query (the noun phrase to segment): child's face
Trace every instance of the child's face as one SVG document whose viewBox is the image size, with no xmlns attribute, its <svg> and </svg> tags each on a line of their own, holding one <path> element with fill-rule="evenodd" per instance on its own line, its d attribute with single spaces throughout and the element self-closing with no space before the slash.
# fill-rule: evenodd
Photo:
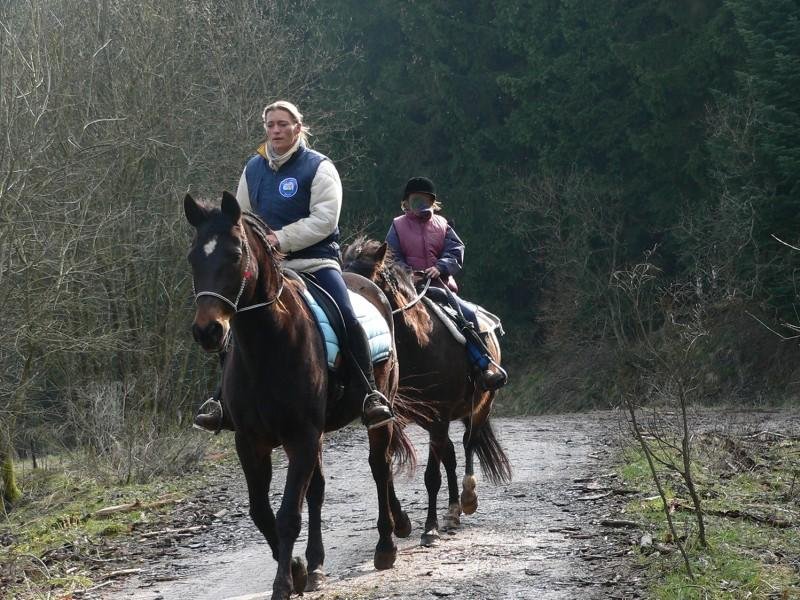
<svg viewBox="0 0 800 600">
<path fill-rule="evenodd" d="M 410 210 L 415 213 L 420 214 L 431 209 L 435 200 L 430 195 L 422 193 L 411 193 L 408 198 L 408 205 Z"/>
</svg>

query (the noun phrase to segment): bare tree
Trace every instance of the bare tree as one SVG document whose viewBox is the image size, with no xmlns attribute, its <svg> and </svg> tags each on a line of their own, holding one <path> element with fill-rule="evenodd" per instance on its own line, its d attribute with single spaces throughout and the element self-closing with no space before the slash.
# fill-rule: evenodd
<svg viewBox="0 0 800 600">
<path fill-rule="evenodd" d="M 522 241 L 533 259 L 541 265 L 541 288 L 545 291 L 538 318 L 557 336 L 580 328 L 579 336 L 590 330 L 602 336 L 613 334 L 618 337 L 623 333 L 611 330 L 619 321 L 610 317 L 618 312 L 614 295 L 608 293 L 608 278 L 619 266 L 620 257 L 619 236 L 621 225 L 617 208 L 619 197 L 617 191 L 603 188 L 589 174 L 573 171 L 563 174 L 543 174 L 527 180 L 519 180 L 508 209 L 515 216 L 509 222 L 514 232 Z M 609 310 L 597 310 L 599 306 Z"/>
<path fill-rule="evenodd" d="M 44 422 L 53 437 L 75 441 L 77 435 L 61 425 L 66 414 L 96 411 L 95 395 L 85 390 L 129 389 L 126 410 L 140 411 L 163 423 L 174 422 L 206 385 L 210 370 L 186 334 L 190 287 L 183 255 L 189 244 L 178 201 L 189 187 L 201 195 L 235 187 L 243 162 L 261 138 L 260 109 L 268 100 L 284 96 L 298 101 L 313 118 L 315 82 L 339 60 L 318 43 L 320 25 L 312 19 L 295 19 L 311 2 L 274 2 L 193 0 L 183 3 L 110 0 L 31 0 L 6 6 L 0 12 L 0 262 L 0 301 L 8 327 L 0 329 L 0 430 L 8 433 L 0 442 L 0 461 L 9 462 L 23 433 Z M 327 126 L 340 127 L 332 116 Z"/>
<path fill-rule="evenodd" d="M 678 546 L 686 564 L 687 572 L 692 576 L 688 557 L 676 531 L 670 514 L 671 506 L 664 492 L 659 467 L 678 475 L 684 483 L 693 503 L 699 542 L 707 546 L 703 511 L 692 468 L 692 430 L 689 409 L 698 389 L 699 371 L 695 357 L 700 341 L 709 334 L 704 325 L 704 310 L 692 283 L 680 285 L 659 285 L 660 271 L 650 261 L 653 252 L 646 254 L 646 261 L 627 270 L 614 273 L 613 286 L 633 317 L 633 330 L 630 336 L 631 342 L 620 349 L 620 354 L 633 369 L 636 382 L 635 393 L 624 395 L 624 401 L 629 413 L 632 430 L 647 460 L 655 484 L 658 489 L 673 539 Z"/>
</svg>

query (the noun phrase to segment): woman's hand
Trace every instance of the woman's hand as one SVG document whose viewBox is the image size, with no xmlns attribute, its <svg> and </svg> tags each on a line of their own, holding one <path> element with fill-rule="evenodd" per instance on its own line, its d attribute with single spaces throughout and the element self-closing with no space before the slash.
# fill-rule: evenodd
<svg viewBox="0 0 800 600">
<path fill-rule="evenodd" d="M 274 233 L 267 233 L 266 238 L 269 244 L 275 248 L 275 249 L 280 250 L 280 245 L 279 241 L 277 237 Z"/>
</svg>

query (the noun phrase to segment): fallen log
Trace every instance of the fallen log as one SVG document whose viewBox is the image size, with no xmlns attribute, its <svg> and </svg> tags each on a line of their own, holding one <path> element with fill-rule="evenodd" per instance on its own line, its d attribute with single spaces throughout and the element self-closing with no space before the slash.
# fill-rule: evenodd
<svg viewBox="0 0 800 600">
<path fill-rule="evenodd" d="M 112 572 L 105 575 L 105 579 L 111 579 L 124 576 L 141 573 L 145 570 L 141 568 L 132 568 L 128 569 L 124 569 Z"/>
<path fill-rule="evenodd" d="M 735 509 L 725 510 L 703 509 L 703 514 L 719 517 L 748 520 L 772 526 L 778 528 L 792 528 L 796 526 L 794 521 L 786 519 L 782 519 L 773 515 L 761 515 L 746 511 Z M 673 503 L 674 509 L 682 511 L 696 513 L 695 507 L 678 503 Z"/>
<path fill-rule="evenodd" d="M 143 533 L 139 536 L 142 538 L 148 538 L 166 535 L 180 536 L 203 530 L 207 527 L 203 525 L 174 529 L 167 529 Z"/>
<path fill-rule="evenodd" d="M 630 520 L 614 519 L 604 519 L 600 521 L 600 525 L 610 527 L 633 528 L 640 528 L 639 523 Z"/>
<path fill-rule="evenodd" d="M 148 503 L 143 503 L 138 499 L 131 503 L 124 504 L 106 507 L 91 514 L 92 517 L 101 518 L 112 514 L 135 511 L 136 510 L 145 510 L 179 502 L 179 499 L 173 497 L 171 498 L 164 498 Z"/>
</svg>

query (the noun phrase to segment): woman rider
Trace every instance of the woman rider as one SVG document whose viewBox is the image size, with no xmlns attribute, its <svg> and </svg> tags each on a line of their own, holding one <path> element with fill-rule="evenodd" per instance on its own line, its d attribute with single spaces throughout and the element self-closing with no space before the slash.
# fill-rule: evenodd
<svg viewBox="0 0 800 600">
<path fill-rule="evenodd" d="M 336 302 L 343 316 L 350 352 L 367 379 L 355 377 L 351 380 L 363 387 L 364 397 L 362 417 L 366 427 L 372 428 L 387 424 L 393 418 L 387 400 L 376 388 L 368 339 L 356 317 L 343 279 L 339 260 L 338 223 L 342 201 L 342 187 L 338 172 L 329 158 L 307 147 L 308 127 L 304 125 L 302 115 L 294 104 L 281 100 L 268 105 L 263 109 L 262 118 L 266 132 L 266 140 L 247 162 L 240 178 L 236 196 L 241 207 L 260 215 L 274 232 L 268 236 L 268 242 L 287 255 L 283 265 L 298 272 L 313 273 L 315 280 Z M 216 400 L 210 399 L 203 406 L 211 406 L 211 412 L 196 415 L 195 423 L 204 429 L 219 430 L 222 420 L 222 411 L 217 392 Z"/>
</svg>

